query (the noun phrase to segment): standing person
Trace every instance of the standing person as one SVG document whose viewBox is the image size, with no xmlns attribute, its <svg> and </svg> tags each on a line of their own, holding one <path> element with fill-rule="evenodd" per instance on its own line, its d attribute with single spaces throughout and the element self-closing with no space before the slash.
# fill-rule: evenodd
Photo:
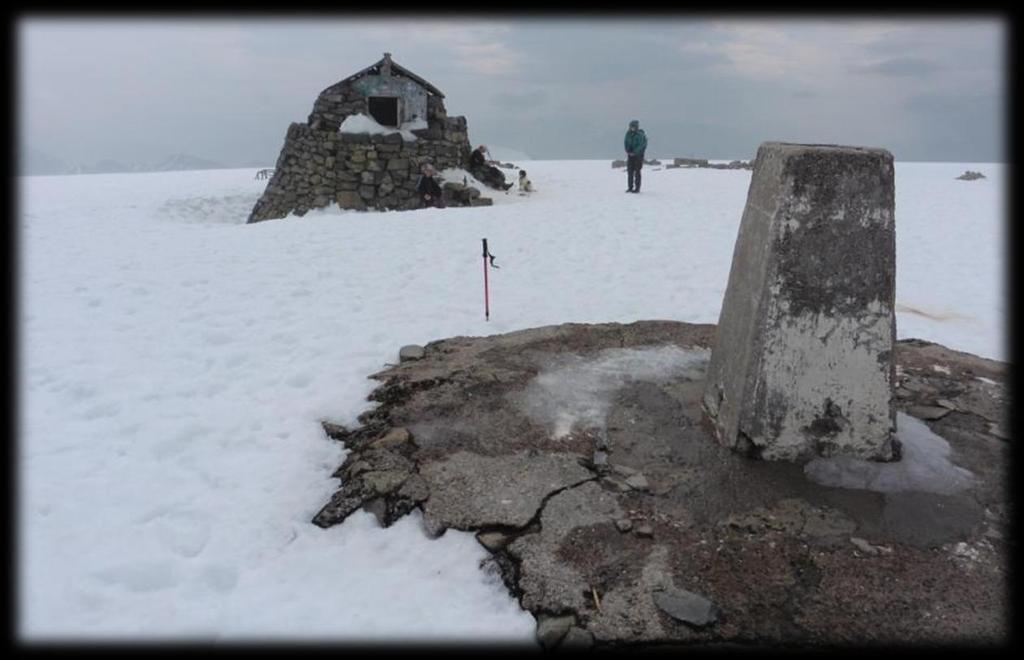
<svg viewBox="0 0 1024 660">
<path fill-rule="evenodd" d="M 472 151 L 469 161 L 469 172 L 480 181 L 493 188 L 506 191 L 512 187 L 512 183 L 506 183 L 504 175 L 498 168 L 493 166 L 494 160 L 490 159 L 490 155 L 486 146 L 482 144 Z"/>
<path fill-rule="evenodd" d="M 647 140 L 644 130 L 639 128 L 639 121 L 635 119 L 630 121 L 628 130 L 625 135 L 624 145 L 627 156 L 628 188 L 626 192 L 639 193 L 641 184 L 641 171 L 644 161 L 644 156 L 647 145 Z"/>
<path fill-rule="evenodd" d="M 431 163 L 425 163 L 421 169 L 421 174 L 417 180 L 415 189 L 420 196 L 421 205 L 423 208 L 430 207 L 445 208 L 441 188 L 435 177 L 437 172 Z"/>
</svg>

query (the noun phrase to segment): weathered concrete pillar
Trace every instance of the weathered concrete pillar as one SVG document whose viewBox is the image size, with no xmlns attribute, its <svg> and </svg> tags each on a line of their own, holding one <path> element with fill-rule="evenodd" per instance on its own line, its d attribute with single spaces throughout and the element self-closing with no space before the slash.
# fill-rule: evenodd
<svg viewBox="0 0 1024 660">
<path fill-rule="evenodd" d="M 737 240 L 704 391 L 704 406 L 720 443 L 752 456 L 772 460 L 798 460 L 840 454 L 878 460 L 898 459 L 893 398 L 895 325 L 894 305 L 895 287 L 894 182 L 893 157 L 887 150 L 827 145 L 807 145 L 766 142 L 759 147 Z"/>
</svg>

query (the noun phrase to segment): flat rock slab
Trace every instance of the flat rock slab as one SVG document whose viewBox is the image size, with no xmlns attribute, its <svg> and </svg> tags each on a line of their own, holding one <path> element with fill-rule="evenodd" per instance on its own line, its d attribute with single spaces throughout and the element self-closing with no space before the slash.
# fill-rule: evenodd
<svg viewBox="0 0 1024 660">
<path fill-rule="evenodd" d="M 917 406 L 911 407 L 908 411 L 909 414 L 923 420 L 936 420 L 941 418 L 950 413 L 950 408 L 938 406 Z"/>
<path fill-rule="evenodd" d="M 571 615 L 566 616 L 552 617 L 543 616 L 538 618 L 537 637 L 542 646 L 546 648 L 551 648 L 557 646 L 567 634 L 575 621 L 575 617 Z"/>
<path fill-rule="evenodd" d="M 485 456 L 460 450 L 446 460 L 433 461 L 422 466 L 420 472 L 430 488 L 430 498 L 424 503 L 424 519 L 430 532 L 436 533 L 446 528 L 467 530 L 491 527 L 525 527 L 536 515 L 546 497 L 553 493 L 594 478 L 594 474 L 581 465 L 576 457 L 564 454 L 519 453 L 502 456 Z"/>
<path fill-rule="evenodd" d="M 604 543 L 622 543 L 622 536 L 613 524 L 623 513 L 616 496 L 591 481 L 573 489 L 563 491 L 547 502 L 540 520 L 540 531 L 521 536 L 508 547 L 508 551 L 520 564 L 520 585 L 524 590 L 523 603 L 528 609 L 542 611 L 585 610 L 592 596 L 588 589 L 599 581 L 590 571 L 598 566 L 589 557 L 574 562 L 576 551 L 584 554 L 599 550 Z"/>
<path fill-rule="evenodd" d="M 400 362 L 404 362 L 412 360 L 420 360 L 425 354 L 423 347 L 418 345 L 407 345 L 400 348 L 399 355 Z"/>
<path fill-rule="evenodd" d="M 944 493 L 901 490 L 886 492 L 822 485 L 797 464 L 750 460 L 717 443 L 702 415 L 701 402 L 714 326 L 649 320 L 630 324 L 565 324 L 481 338 L 459 337 L 426 344 L 422 357 L 372 375 L 380 384 L 369 397 L 379 405 L 360 415 L 358 429 L 326 424 L 324 432 L 350 449 L 337 473 L 342 486 L 315 519 L 322 526 L 336 524 L 361 507 L 374 512 L 385 526 L 418 507 L 431 534 L 451 528 L 475 532 L 522 606 L 538 618 L 545 647 L 647 645 L 938 643 L 1000 643 L 1007 636 L 1008 524 L 1013 510 L 1007 483 L 1009 459 L 1007 365 L 918 340 L 898 341 L 894 349 L 900 415 L 917 406 L 939 407 L 948 412 L 936 420 L 919 421 L 949 445 L 940 458 L 972 473 L 967 486 Z"/>
<path fill-rule="evenodd" d="M 684 590 L 671 590 L 654 594 L 654 598 L 656 605 L 674 619 L 699 627 L 705 626 L 717 620 L 717 609 L 711 601 L 700 595 Z"/>
</svg>

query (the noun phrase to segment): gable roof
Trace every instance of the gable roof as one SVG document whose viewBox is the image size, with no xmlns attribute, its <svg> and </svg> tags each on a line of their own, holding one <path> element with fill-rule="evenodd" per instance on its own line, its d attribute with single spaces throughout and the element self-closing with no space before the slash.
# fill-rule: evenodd
<svg viewBox="0 0 1024 660">
<path fill-rule="evenodd" d="M 443 99 L 445 95 L 438 89 L 430 83 L 407 69 L 399 65 L 390 59 L 390 54 L 386 54 L 383 58 L 377 62 L 354 74 L 340 82 L 347 83 L 367 75 L 379 75 L 381 69 L 386 62 L 390 62 L 391 70 L 393 74 L 398 74 L 409 78 L 416 82 L 425 88 L 431 93 Z"/>
</svg>

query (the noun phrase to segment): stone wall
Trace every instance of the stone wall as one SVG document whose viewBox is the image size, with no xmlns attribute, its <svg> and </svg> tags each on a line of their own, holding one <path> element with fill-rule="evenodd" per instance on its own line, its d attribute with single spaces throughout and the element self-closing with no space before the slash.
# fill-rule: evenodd
<svg viewBox="0 0 1024 660">
<path fill-rule="evenodd" d="M 308 124 L 311 128 L 324 131 L 337 131 L 344 119 L 352 114 L 366 113 L 366 98 L 347 83 L 339 82 L 321 92 L 314 104 L 313 110 L 308 119 Z"/>
<path fill-rule="evenodd" d="M 400 134 L 358 134 L 338 133 L 337 126 L 345 119 L 337 112 L 354 107 L 332 100 L 336 95 L 325 92 L 318 100 L 311 119 L 320 129 L 294 122 L 289 128 L 272 177 L 249 217 L 248 223 L 286 217 L 290 212 L 300 216 L 311 210 L 336 203 L 343 209 L 371 210 L 413 209 L 419 204 L 414 188 L 422 163 L 431 162 L 438 170 L 464 166 L 468 161 L 470 150 L 465 118 L 434 115 L 427 128 L 413 131 L 416 141 L 405 141 Z M 357 112 L 365 111 L 365 104 L 361 101 Z"/>
<path fill-rule="evenodd" d="M 307 122 L 311 128 L 324 131 L 337 131 L 343 121 L 348 116 L 367 112 L 366 102 L 367 90 L 359 87 L 360 80 L 353 83 L 342 81 L 324 90 L 315 101 L 313 110 Z M 441 98 L 429 94 L 426 100 L 426 119 L 429 124 L 446 119 L 447 115 Z"/>
</svg>

